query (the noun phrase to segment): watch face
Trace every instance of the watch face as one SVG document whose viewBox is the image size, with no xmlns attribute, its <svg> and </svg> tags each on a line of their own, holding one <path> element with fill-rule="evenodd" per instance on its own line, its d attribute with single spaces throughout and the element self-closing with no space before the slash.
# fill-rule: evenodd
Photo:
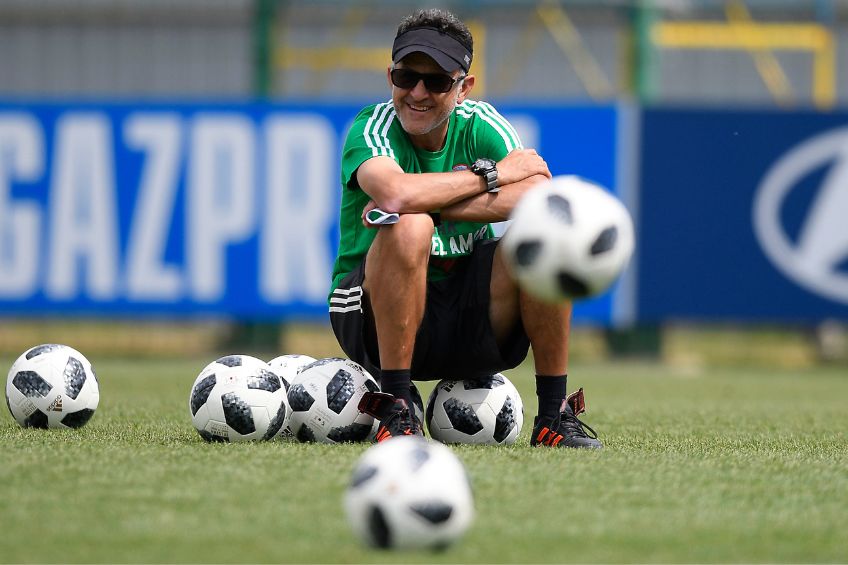
<svg viewBox="0 0 848 565">
<path fill-rule="evenodd" d="M 474 161 L 473 168 L 477 171 L 483 171 L 494 168 L 496 164 L 493 160 L 486 158 L 481 158 Z"/>
</svg>

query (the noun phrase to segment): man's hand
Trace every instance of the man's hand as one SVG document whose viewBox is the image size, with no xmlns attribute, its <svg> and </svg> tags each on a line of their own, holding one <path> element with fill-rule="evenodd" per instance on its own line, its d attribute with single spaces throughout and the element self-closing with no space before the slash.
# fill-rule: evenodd
<svg viewBox="0 0 848 565">
<path fill-rule="evenodd" d="M 378 227 L 366 221 L 366 216 L 368 212 L 378 207 L 373 200 L 370 200 L 363 209 L 362 215 L 361 216 L 361 220 L 363 224 L 366 228 L 371 228 Z"/>
<path fill-rule="evenodd" d="M 552 176 L 544 159 L 533 149 L 516 149 L 511 152 L 505 157 L 497 163 L 498 177 L 498 182 L 499 186 L 503 186 L 521 181 L 535 175 L 542 175 L 548 178 Z"/>
</svg>

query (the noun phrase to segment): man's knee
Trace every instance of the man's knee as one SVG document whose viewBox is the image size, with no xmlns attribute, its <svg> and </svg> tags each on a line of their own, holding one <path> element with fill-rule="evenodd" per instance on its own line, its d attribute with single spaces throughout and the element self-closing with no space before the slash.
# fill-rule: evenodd
<svg viewBox="0 0 848 565">
<path fill-rule="evenodd" d="M 401 214 L 397 223 L 390 226 L 385 226 L 378 228 L 380 230 L 375 241 L 376 246 L 372 247 L 378 256 L 373 258 L 369 252 L 368 263 L 373 260 L 380 261 L 382 257 L 410 267 L 426 266 L 431 246 L 432 236 L 434 232 L 434 224 L 432 218 L 427 214 Z"/>
</svg>

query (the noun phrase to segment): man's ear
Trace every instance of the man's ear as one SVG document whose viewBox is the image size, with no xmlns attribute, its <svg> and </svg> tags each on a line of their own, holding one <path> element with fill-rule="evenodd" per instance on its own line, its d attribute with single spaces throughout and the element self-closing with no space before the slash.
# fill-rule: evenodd
<svg viewBox="0 0 848 565">
<path fill-rule="evenodd" d="M 391 65 L 387 67 L 386 75 L 387 83 L 391 91 L 393 84 L 391 80 L 391 73 L 392 67 Z"/>
<path fill-rule="evenodd" d="M 457 104 L 461 104 L 468 96 L 473 88 L 475 81 L 475 75 L 467 75 L 464 79 L 458 91 L 456 102 Z"/>
</svg>

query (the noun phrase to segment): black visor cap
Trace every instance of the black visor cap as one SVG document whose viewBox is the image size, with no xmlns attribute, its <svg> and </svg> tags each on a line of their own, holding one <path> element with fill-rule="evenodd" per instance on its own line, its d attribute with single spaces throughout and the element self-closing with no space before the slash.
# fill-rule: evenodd
<svg viewBox="0 0 848 565">
<path fill-rule="evenodd" d="M 451 73 L 458 69 L 462 69 L 466 74 L 469 70 L 473 54 L 458 40 L 452 36 L 435 28 L 423 27 L 409 30 L 395 38 L 392 51 L 392 62 L 398 62 L 410 53 L 421 52 L 431 57 L 444 71 Z"/>
</svg>

